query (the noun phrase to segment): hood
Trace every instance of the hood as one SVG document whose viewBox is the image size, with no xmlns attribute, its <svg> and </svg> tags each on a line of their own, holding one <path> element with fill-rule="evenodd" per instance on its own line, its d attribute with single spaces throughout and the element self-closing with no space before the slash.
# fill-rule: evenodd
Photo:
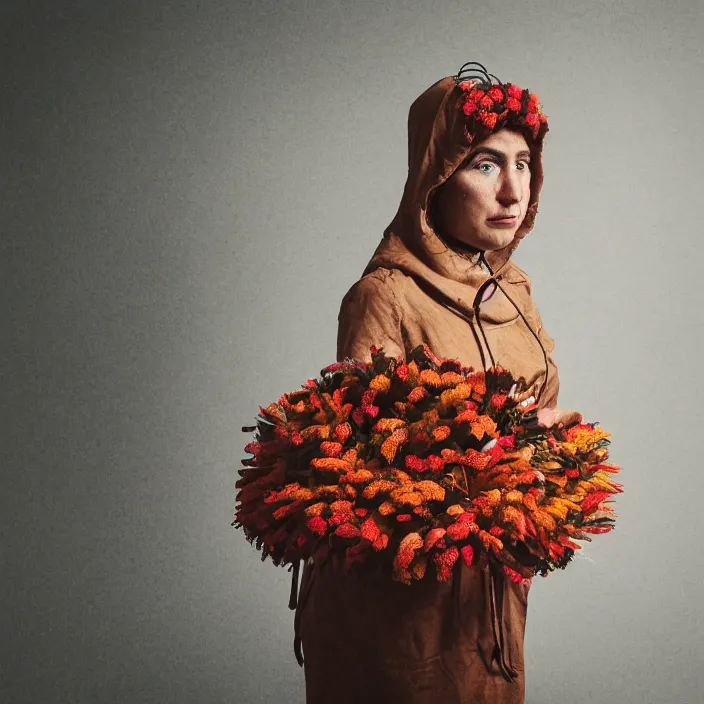
<svg viewBox="0 0 704 704">
<path fill-rule="evenodd" d="M 433 228 L 427 216 L 433 192 L 464 162 L 475 143 L 504 127 L 525 127 L 518 124 L 520 117 L 507 109 L 482 123 L 477 112 L 468 117 L 467 112 L 478 108 L 469 98 L 480 97 L 485 93 L 470 90 L 478 83 L 459 83 L 453 75 L 442 79 L 430 87 L 413 102 L 408 117 L 408 176 L 399 208 L 365 270 L 364 275 L 380 267 L 400 270 L 410 276 L 430 294 L 470 316 L 474 315 L 473 303 L 479 287 L 491 276 L 478 255 L 471 255 L 450 248 Z M 532 139 L 526 134 L 531 151 L 531 192 L 526 215 L 513 240 L 503 249 L 483 253 L 497 280 L 507 276 L 511 254 L 533 227 L 543 180 L 542 145 L 547 128 L 546 118 L 541 114 L 540 130 L 536 128 Z M 516 308 L 501 291 L 497 291 L 492 297 L 481 305 L 480 317 L 491 322 L 500 323 L 517 318 Z M 537 96 L 510 84 L 498 84 L 506 96 L 524 94 L 523 108 L 536 109 Z M 482 119 L 491 113 L 481 112 Z"/>
</svg>

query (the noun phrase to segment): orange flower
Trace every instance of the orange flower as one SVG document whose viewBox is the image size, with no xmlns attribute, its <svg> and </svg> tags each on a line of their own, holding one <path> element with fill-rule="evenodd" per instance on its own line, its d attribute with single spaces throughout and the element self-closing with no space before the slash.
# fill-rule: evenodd
<svg viewBox="0 0 704 704">
<path fill-rule="evenodd" d="M 391 498 L 397 505 L 420 506 L 423 501 L 423 495 L 405 487 L 401 487 L 391 492 Z"/>
<path fill-rule="evenodd" d="M 342 483 L 358 484 L 370 481 L 374 478 L 374 474 L 371 471 L 364 469 L 354 471 L 350 471 L 341 475 L 339 481 Z"/>
<path fill-rule="evenodd" d="M 435 441 L 440 442 L 444 440 L 450 436 L 451 431 L 449 426 L 443 425 L 444 426 L 439 426 L 433 429 L 432 434 Z"/>
<path fill-rule="evenodd" d="M 369 388 L 375 390 L 375 391 L 386 392 L 391 388 L 391 380 L 387 376 L 383 374 L 379 374 L 372 379 L 369 384 Z"/>
<path fill-rule="evenodd" d="M 420 381 L 423 385 L 439 388 L 443 386 L 442 380 L 440 376 L 436 371 L 429 369 L 425 369 L 420 372 Z"/>
<path fill-rule="evenodd" d="M 427 558 L 423 557 L 415 560 L 411 568 L 411 572 L 414 578 L 418 580 L 422 580 L 425 576 L 427 564 Z"/>
<path fill-rule="evenodd" d="M 326 457 L 322 458 L 314 458 L 310 460 L 310 466 L 316 469 L 341 472 L 342 471 L 347 471 L 351 469 L 350 463 L 342 459 L 331 457 Z"/>
<path fill-rule="evenodd" d="M 424 548 L 426 552 L 429 552 L 437 542 L 441 540 L 444 536 L 447 531 L 443 528 L 434 528 L 429 530 L 425 537 L 424 544 Z"/>
<path fill-rule="evenodd" d="M 398 428 L 406 425 L 405 421 L 398 418 L 382 418 L 373 426 L 372 431 L 375 432 L 388 432 L 393 431 Z"/>
<path fill-rule="evenodd" d="M 363 494 L 364 498 L 371 499 L 375 497 L 380 492 L 387 493 L 398 487 L 397 483 L 387 480 L 375 480 L 364 489 Z"/>
<path fill-rule="evenodd" d="M 390 501 L 385 501 L 381 504 L 380 504 L 377 510 L 382 516 L 390 515 L 396 512 L 396 506 Z"/>
<path fill-rule="evenodd" d="M 334 431 L 334 434 L 337 440 L 343 443 L 349 438 L 352 433 L 352 428 L 348 422 L 344 422 L 338 425 L 337 425 Z"/>
<path fill-rule="evenodd" d="M 307 507 L 304 512 L 307 517 L 311 517 L 320 516 L 328 504 L 324 502 L 318 502 L 314 504 Z"/>
<path fill-rule="evenodd" d="M 444 488 L 435 481 L 425 480 L 415 483 L 415 489 L 421 493 L 425 501 L 444 501 L 446 492 Z"/>
<path fill-rule="evenodd" d="M 443 386 L 450 387 L 455 387 L 459 385 L 464 383 L 464 377 L 463 375 L 453 371 L 446 371 L 441 374 L 441 382 Z"/>
<path fill-rule="evenodd" d="M 496 424 L 489 416 L 481 415 L 471 423 L 471 434 L 475 436 L 479 440 L 481 440 L 485 434 L 492 435 L 496 434 Z"/>
<path fill-rule="evenodd" d="M 328 457 L 339 457 L 342 453 L 343 448 L 342 444 L 338 442 L 328 441 L 323 441 L 320 445 L 321 451 Z"/>
<path fill-rule="evenodd" d="M 424 542 L 420 534 L 415 532 L 405 535 L 400 542 L 396 557 L 396 561 L 399 566 L 407 570 L 415 556 L 416 551 L 423 547 Z"/>
<path fill-rule="evenodd" d="M 412 404 L 416 404 L 428 395 L 428 390 L 424 387 L 420 386 L 414 388 L 408 395 L 408 401 Z"/>
<path fill-rule="evenodd" d="M 373 541 L 372 545 L 373 549 L 377 551 L 385 549 L 388 545 L 389 539 L 388 534 L 382 533 Z"/>
</svg>

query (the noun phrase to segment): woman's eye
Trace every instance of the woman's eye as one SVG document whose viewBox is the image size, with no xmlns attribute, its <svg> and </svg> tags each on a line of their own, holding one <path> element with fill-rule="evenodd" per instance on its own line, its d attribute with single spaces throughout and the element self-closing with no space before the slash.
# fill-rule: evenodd
<svg viewBox="0 0 704 704">
<path fill-rule="evenodd" d="M 530 169 L 530 162 L 524 161 L 519 161 L 517 164 L 518 167 L 520 167 L 519 170 L 523 170 Z"/>
<path fill-rule="evenodd" d="M 484 161 L 477 164 L 475 168 L 476 168 L 484 173 L 490 173 L 497 166 L 492 162 Z M 488 167 L 490 168 L 483 168 Z"/>
</svg>

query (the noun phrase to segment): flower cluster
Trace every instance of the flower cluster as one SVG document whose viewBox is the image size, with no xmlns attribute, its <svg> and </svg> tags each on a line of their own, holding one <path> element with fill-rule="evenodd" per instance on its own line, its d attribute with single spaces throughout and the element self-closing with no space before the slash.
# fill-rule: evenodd
<svg viewBox="0 0 704 704">
<path fill-rule="evenodd" d="M 278 565 L 331 555 L 347 569 L 358 562 L 390 569 L 394 579 L 406 583 L 423 578 L 430 565 L 439 581 L 448 580 L 455 563 L 495 560 L 515 582 L 565 567 L 580 547 L 575 541 L 612 530 L 615 515 L 608 500 L 623 489 L 610 478 L 620 468 L 607 462 L 608 434 L 596 424 L 583 423 L 567 427 L 542 428 L 530 420 L 538 413 L 534 405 L 521 407 L 508 392 L 517 381 L 501 366 L 477 373 L 454 360 L 437 358 L 425 344 L 413 350 L 405 362 L 388 356 L 373 346 L 371 364 L 348 360 L 324 368 L 320 380 L 312 380 L 261 410 L 257 425 L 242 430 L 258 433 L 245 449 L 253 457 L 243 460 L 234 526 L 243 528 L 247 539 Z"/>
<path fill-rule="evenodd" d="M 475 79 L 460 81 L 462 108 L 468 119 L 465 130 L 468 135 L 482 134 L 506 126 L 528 127 L 535 140 L 541 131 L 547 132 L 547 117 L 543 112 L 537 95 L 514 84 L 505 84 L 491 85 Z"/>
</svg>

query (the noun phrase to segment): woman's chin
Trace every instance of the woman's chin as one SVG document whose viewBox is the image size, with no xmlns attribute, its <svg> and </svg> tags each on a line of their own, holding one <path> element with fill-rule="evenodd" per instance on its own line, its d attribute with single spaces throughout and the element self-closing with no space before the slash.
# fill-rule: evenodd
<svg viewBox="0 0 704 704">
<path fill-rule="evenodd" d="M 495 234 L 486 238 L 484 246 L 485 251 L 496 251 L 502 249 L 510 244 L 514 240 L 515 232 L 507 232 L 497 237 Z"/>
</svg>

